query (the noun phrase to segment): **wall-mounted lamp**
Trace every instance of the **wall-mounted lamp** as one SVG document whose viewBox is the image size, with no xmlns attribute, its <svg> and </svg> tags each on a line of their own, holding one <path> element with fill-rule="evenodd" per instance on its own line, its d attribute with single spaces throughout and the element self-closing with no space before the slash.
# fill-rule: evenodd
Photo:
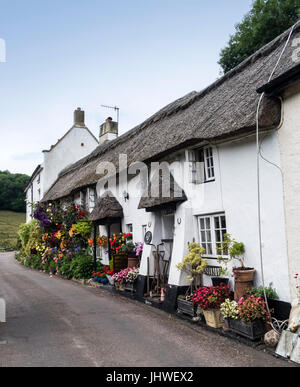
<svg viewBox="0 0 300 387">
<path fill-rule="evenodd" d="M 123 197 L 126 203 L 127 200 L 129 200 L 129 193 L 126 191 L 123 192 Z"/>
<path fill-rule="evenodd" d="M 177 222 L 179 226 L 182 222 L 182 219 L 181 218 L 177 218 Z"/>
<path fill-rule="evenodd" d="M 151 228 L 152 224 L 151 222 L 148 222 L 148 228 Z"/>
</svg>

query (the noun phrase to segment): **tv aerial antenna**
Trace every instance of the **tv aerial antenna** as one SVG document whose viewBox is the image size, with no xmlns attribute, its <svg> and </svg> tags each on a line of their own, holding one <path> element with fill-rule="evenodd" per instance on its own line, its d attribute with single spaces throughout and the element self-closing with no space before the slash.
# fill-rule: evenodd
<svg viewBox="0 0 300 387">
<path fill-rule="evenodd" d="M 116 106 L 112 107 L 113 106 L 101 105 L 101 107 L 114 110 L 115 112 L 116 110 L 117 116 L 117 121 L 119 125 L 119 120 L 120 108 Z"/>
</svg>

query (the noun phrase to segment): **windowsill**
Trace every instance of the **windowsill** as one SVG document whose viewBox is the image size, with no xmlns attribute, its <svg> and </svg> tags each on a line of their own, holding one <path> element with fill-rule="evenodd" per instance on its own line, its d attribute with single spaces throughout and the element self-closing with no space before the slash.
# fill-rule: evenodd
<svg viewBox="0 0 300 387">
<path fill-rule="evenodd" d="M 209 256 L 203 255 L 203 257 L 204 259 L 217 260 L 219 259 L 219 256 Z M 226 256 L 227 257 L 222 257 L 222 260 L 226 261 L 230 259 Z"/>
<path fill-rule="evenodd" d="M 190 184 L 193 184 L 198 185 L 211 183 L 217 181 L 214 179 L 212 180 L 207 180 L 202 182 L 196 183 L 198 182 L 193 182 Z"/>
</svg>

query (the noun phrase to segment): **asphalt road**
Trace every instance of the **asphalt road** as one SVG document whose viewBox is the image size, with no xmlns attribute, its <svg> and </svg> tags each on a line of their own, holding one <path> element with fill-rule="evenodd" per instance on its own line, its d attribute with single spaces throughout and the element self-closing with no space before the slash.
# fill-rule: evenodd
<svg viewBox="0 0 300 387">
<path fill-rule="evenodd" d="M 172 316 L 143 304 L 116 296 L 99 289 L 85 287 L 70 281 L 50 277 L 44 274 L 25 268 L 15 261 L 12 253 L 0 254 L 0 296 L 7 300 L 7 324 L 0 324 L 0 366 L 43 367 L 149 367 L 208 367 L 212 366 L 223 367 L 285 367 L 293 365 L 271 355 L 200 328 L 196 331 Z"/>
</svg>

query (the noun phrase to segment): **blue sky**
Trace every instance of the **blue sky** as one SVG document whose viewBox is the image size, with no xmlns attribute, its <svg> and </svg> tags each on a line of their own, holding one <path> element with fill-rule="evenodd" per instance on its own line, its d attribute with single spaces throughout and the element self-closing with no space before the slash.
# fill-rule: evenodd
<svg viewBox="0 0 300 387">
<path fill-rule="evenodd" d="M 101 108 L 102 104 L 120 107 L 120 135 L 140 123 L 165 105 L 193 90 L 199 91 L 220 77 L 219 54 L 228 41 L 230 34 L 234 33 L 234 26 L 251 8 L 252 0 L 217 0 L 208 2 L 203 0 L 59 0 L 0 0 L 0 38 L 6 41 L 6 63 L 0 63 L 0 88 L 1 92 L 0 115 L 0 170 L 31 174 L 42 158 L 41 150 L 50 148 L 72 125 L 74 109 L 81 107 L 86 111 L 86 124 L 97 137 L 99 126 L 108 115 L 114 116 L 112 111 Z"/>
</svg>

